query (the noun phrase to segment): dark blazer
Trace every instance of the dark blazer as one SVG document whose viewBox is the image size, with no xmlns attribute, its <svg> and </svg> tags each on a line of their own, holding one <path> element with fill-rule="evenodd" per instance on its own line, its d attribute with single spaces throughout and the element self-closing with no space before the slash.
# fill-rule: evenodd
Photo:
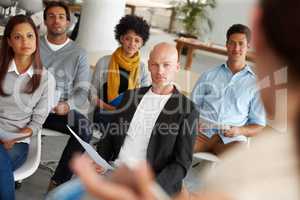
<svg viewBox="0 0 300 200">
<path fill-rule="evenodd" d="M 192 159 L 195 130 L 197 123 L 197 119 L 199 115 L 193 103 L 176 89 L 175 89 L 173 93 L 158 117 L 152 132 L 147 150 L 147 160 L 155 173 L 157 181 L 168 194 L 173 195 L 180 191 L 182 186 L 182 181 L 191 165 Z M 109 131 L 104 134 L 97 147 L 99 153 L 106 161 L 113 161 L 117 158 L 124 141 L 131 121 L 139 103 L 144 95 L 149 89 L 151 87 L 145 87 L 140 89 L 130 90 L 125 93 L 122 101 L 118 109 L 118 113 L 114 115 Z M 118 128 L 115 127 L 117 123 Z"/>
</svg>

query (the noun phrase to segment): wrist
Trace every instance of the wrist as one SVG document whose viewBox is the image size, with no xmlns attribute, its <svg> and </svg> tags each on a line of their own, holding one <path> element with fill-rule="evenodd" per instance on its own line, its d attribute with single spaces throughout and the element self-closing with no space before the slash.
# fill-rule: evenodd
<svg viewBox="0 0 300 200">
<path fill-rule="evenodd" d="M 20 131 L 24 133 L 32 133 L 33 132 L 32 128 L 28 127 L 23 127 L 25 128 L 21 128 Z"/>
<path fill-rule="evenodd" d="M 245 134 L 244 131 L 245 131 L 244 127 L 238 127 L 238 135 L 244 135 Z"/>
</svg>

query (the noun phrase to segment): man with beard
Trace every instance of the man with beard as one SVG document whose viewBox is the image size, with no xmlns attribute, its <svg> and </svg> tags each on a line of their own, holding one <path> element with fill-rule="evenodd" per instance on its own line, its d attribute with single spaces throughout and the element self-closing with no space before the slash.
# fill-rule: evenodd
<svg viewBox="0 0 300 200">
<path fill-rule="evenodd" d="M 67 37 L 67 32 L 70 22 L 70 13 L 67 6 L 62 2 L 49 2 L 44 11 L 44 22 L 47 28 L 47 34 L 41 38 L 40 48 L 42 61 L 45 67 L 55 76 L 57 84 L 56 85 L 57 95 L 59 99 L 58 104 L 54 106 L 44 125 L 44 128 L 55 130 L 71 136 L 64 150 L 54 174 L 49 184 L 48 191 L 60 184 L 61 184 L 67 181 L 72 177 L 72 173 L 69 168 L 69 161 L 74 152 L 82 152 L 83 148 L 80 145 L 67 129 L 67 124 L 75 130 L 84 141 L 89 142 L 91 138 L 91 132 L 89 129 L 89 121 L 80 113 L 75 109 L 81 106 L 87 101 L 88 91 L 88 84 L 90 80 L 90 71 L 86 52 L 81 48 L 75 44 L 76 43 Z"/>
</svg>

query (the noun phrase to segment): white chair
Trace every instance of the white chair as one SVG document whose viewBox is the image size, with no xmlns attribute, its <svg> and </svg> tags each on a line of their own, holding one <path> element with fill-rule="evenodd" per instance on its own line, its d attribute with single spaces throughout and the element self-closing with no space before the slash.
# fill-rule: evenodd
<svg viewBox="0 0 300 200">
<path fill-rule="evenodd" d="M 40 167 L 48 170 L 52 173 L 54 173 L 55 169 L 51 166 L 53 165 L 57 165 L 59 161 L 59 159 L 53 159 L 51 160 L 42 160 L 40 166 Z M 60 132 L 54 130 L 43 128 L 42 131 L 42 136 L 50 137 L 61 136 L 65 136 L 67 135 Z M 93 132 L 93 137 L 95 140 L 99 140 L 100 138 L 101 133 L 99 131 L 95 130 Z"/>
<path fill-rule="evenodd" d="M 10 0 L 1 0 L 0 2 L 0 6 L 4 8 L 7 8 L 14 5 L 14 1 Z"/>
<path fill-rule="evenodd" d="M 66 135 L 62 133 L 54 130 L 43 128 L 42 131 L 42 136 L 63 136 Z"/>
<path fill-rule="evenodd" d="M 31 141 L 29 146 L 29 150 L 27 158 L 24 164 L 20 167 L 14 171 L 14 180 L 16 181 L 20 181 L 32 175 L 38 168 L 40 163 L 41 157 L 41 131 L 39 131 L 37 135 L 32 137 L 31 136 Z"/>
<path fill-rule="evenodd" d="M 15 4 L 15 1 L 13 0 L 0 0 L 0 4 L 1 12 L 0 18 L 5 18 L 9 16 L 10 16 L 11 12 L 11 6 L 12 8 Z M 9 7 L 9 12 L 7 15 L 7 12 L 6 12 Z M 6 24 L 5 22 L 4 26 Z"/>
<path fill-rule="evenodd" d="M 217 156 L 211 153 L 207 152 L 197 152 L 199 153 L 194 153 L 193 156 L 193 162 L 194 164 L 192 166 L 193 168 L 199 165 L 201 161 L 205 161 L 211 163 L 211 167 L 214 168 L 215 166 L 220 160 Z"/>
<path fill-rule="evenodd" d="M 25 11 L 31 15 L 32 14 L 43 10 L 43 1 L 41 0 L 18 0 L 18 8 L 24 9 Z"/>
<path fill-rule="evenodd" d="M 193 155 L 193 159 L 196 161 L 204 160 L 212 162 L 219 162 L 220 160 L 217 156 L 211 153 L 207 152 L 197 152 L 199 153 L 194 153 Z"/>
<path fill-rule="evenodd" d="M 213 169 L 217 163 L 221 161 L 221 159 L 217 156 L 212 153 L 206 152 L 197 152 L 199 153 L 194 153 L 193 156 L 193 162 L 194 160 L 195 164 L 193 164 L 193 167 L 197 166 L 202 160 L 205 161 L 211 162 L 212 166 Z M 248 148 L 250 148 L 250 142 L 251 138 L 248 137 L 247 139 L 246 146 Z"/>
</svg>

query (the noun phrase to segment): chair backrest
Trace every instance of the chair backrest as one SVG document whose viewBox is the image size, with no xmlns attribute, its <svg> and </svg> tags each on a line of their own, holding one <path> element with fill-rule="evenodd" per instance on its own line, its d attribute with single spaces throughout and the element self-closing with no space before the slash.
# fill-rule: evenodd
<svg viewBox="0 0 300 200">
<path fill-rule="evenodd" d="M 43 10 L 43 1 L 41 0 L 19 0 L 18 7 L 32 13 L 35 13 L 39 11 Z"/>
<path fill-rule="evenodd" d="M 39 131 L 39 132 L 36 136 L 32 136 L 31 139 L 28 155 L 26 160 L 24 164 L 20 167 L 14 171 L 14 180 L 17 181 L 22 180 L 30 176 L 37 170 L 40 163 L 41 157 L 41 131 Z"/>
<path fill-rule="evenodd" d="M 63 136 L 64 134 L 60 132 L 53 130 L 45 128 L 43 128 L 42 131 L 42 135 L 45 136 Z"/>
<path fill-rule="evenodd" d="M 193 159 L 198 161 L 203 160 L 204 160 L 212 162 L 218 162 L 220 161 L 219 157 L 218 157 L 215 155 L 211 153 L 207 152 L 197 152 L 199 153 L 194 153 L 193 155 Z"/>
<path fill-rule="evenodd" d="M 0 0 L 0 6 L 4 8 L 7 8 L 14 5 L 14 2 L 11 0 Z"/>
</svg>

